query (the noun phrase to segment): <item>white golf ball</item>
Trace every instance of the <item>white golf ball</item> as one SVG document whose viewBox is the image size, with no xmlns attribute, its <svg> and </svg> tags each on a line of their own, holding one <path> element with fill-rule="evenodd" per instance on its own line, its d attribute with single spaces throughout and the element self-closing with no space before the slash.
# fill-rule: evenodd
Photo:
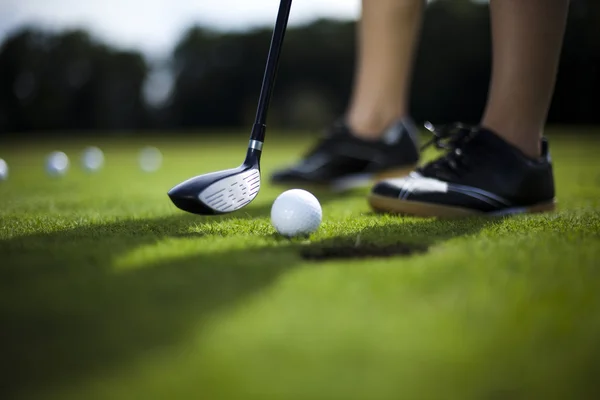
<svg viewBox="0 0 600 400">
<path fill-rule="evenodd" d="M 46 171 L 49 175 L 54 176 L 61 176 L 65 174 L 68 170 L 69 166 L 69 160 L 67 156 L 64 152 L 56 151 L 51 153 L 50 153 L 46 159 Z"/>
<path fill-rule="evenodd" d="M 141 169 L 145 172 L 153 172 L 159 169 L 162 163 L 162 153 L 157 148 L 148 146 L 142 149 L 139 154 L 139 162 Z"/>
<path fill-rule="evenodd" d="M 91 146 L 84 149 L 81 159 L 82 166 L 86 171 L 91 172 L 95 172 L 99 170 L 103 167 L 104 163 L 104 155 L 101 149 L 95 146 Z"/>
<path fill-rule="evenodd" d="M 320 226 L 322 219 L 322 208 L 317 198 L 309 192 L 301 189 L 293 189 L 284 192 L 277 197 L 272 206 L 271 213 L 271 221 L 278 233 L 286 237 L 305 236 L 315 232 Z"/>
<path fill-rule="evenodd" d="M 0 159 L 0 181 L 3 181 L 8 179 L 9 170 L 6 161 L 2 159 Z"/>
</svg>

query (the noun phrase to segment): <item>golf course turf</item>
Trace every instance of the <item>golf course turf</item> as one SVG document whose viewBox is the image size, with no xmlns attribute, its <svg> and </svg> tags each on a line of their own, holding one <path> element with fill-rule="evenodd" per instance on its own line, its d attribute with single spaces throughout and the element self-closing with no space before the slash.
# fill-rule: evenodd
<svg viewBox="0 0 600 400">
<path fill-rule="evenodd" d="M 284 189 L 267 184 L 270 171 L 295 159 L 310 143 L 308 135 L 268 133 L 263 156 L 263 186 L 256 200 L 238 212 L 219 217 L 201 217 L 178 211 L 165 194 L 172 186 L 197 174 L 238 166 L 242 160 L 248 135 L 174 136 L 62 140 L 0 144 L 0 156 L 10 165 L 10 179 L 0 183 L 0 390 L 6 399 L 298 399 L 350 400 L 355 399 L 600 399 L 600 136 L 585 129 L 550 129 L 549 134 L 557 187 L 558 210 L 554 213 L 503 218 L 473 218 L 458 220 L 419 219 L 370 213 L 363 189 L 344 195 L 316 193 L 325 211 L 321 228 L 308 238 L 287 240 L 278 236 L 268 220 L 272 202 Z M 44 171 L 44 156 L 54 150 L 64 151 L 71 159 L 71 170 L 62 178 L 49 178 Z M 137 165 L 137 152 L 145 145 L 157 146 L 163 153 L 163 166 L 155 173 L 143 173 Z M 93 144 L 105 151 L 106 167 L 97 173 L 87 173 L 79 166 L 81 150 Z"/>
</svg>

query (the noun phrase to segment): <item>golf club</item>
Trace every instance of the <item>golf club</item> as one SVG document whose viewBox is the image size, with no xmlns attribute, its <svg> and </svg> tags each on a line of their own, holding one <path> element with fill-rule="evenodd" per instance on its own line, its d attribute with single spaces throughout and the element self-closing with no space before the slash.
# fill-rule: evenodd
<svg viewBox="0 0 600 400">
<path fill-rule="evenodd" d="M 239 167 L 197 176 L 187 180 L 172 188 L 168 193 L 171 200 L 179 209 L 192 213 L 202 215 L 217 215 L 236 211 L 250 203 L 257 195 L 260 189 L 260 160 L 266 129 L 266 121 L 269 103 L 273 88 L 281 50 L 288 21 L 292 0 L 281 0 L 275 26 L 272 37 L 259 99 L 255 121 L 252 130 L 245 160 Z"/>
</svg>

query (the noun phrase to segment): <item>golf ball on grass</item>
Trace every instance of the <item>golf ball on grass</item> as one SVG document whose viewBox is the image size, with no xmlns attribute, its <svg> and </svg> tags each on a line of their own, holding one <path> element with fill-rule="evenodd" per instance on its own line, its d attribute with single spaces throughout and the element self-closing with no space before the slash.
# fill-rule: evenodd
<svg viewBox="0 0 600 400">
<path fill-rule="evenodd" d="M 46 159 L 46 172 L 51 176 L 61 176 L 65 174 L 68 170 L 69 166 L 69 160 L 67 156 L 64 152 L 57 151 L 50 153 Z"/>
<path fill-rule="evenodd" d="M 8 179 L 9 170 L 6 161 L 2 159 L 0 159 L 0 181 L 3 181 Z"/>
<path fill-rule="evenodd" d="M 287 237 L 306 236 L 316 231 L 320 226 L 322 219 L 322 208 L 317 198 L 309 192 L 301 189 L 293 189 L 284 192 L 277 197 L 272 206 L 271 213 L 271 222 L 279 234 Z"/>
<path fill-rule="evenodd" d="M 101 149 L 94 146 L 85 148 L 82 154 L 81 162 L 83 169 L 89 172 L 94 172 L 98 171 L 103 167 L 104 163 L 104 155 Z"/>
</svg>

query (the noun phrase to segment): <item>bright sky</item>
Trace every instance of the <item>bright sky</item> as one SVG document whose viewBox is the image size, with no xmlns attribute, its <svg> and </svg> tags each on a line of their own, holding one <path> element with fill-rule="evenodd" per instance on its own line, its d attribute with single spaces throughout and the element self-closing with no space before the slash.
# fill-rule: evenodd
<svg viewBox="0 0 600 400">
<path fill-rule="evenodd" d="M 40 26 L 52 28 L 84 27 L 100 38 L 114 45 L 139 49 L 150 54 L 159 55 L 169 51 L 184 30 L 192 24 L 199 23 L 210 25 L 222 29 L 245 29 L 253 26 L 264 25 L 273 26 L 280 0 L 0 0 L 0 41 L 11 31 L 25 23 L 34 23 Z M 331 17 L 345 19 L 358 17 L 360 9 L 360 0 L 296 0 L 292 5 L 289 24 L 296 24 L 311 20 L 317 17 Z"/>
</svg>

